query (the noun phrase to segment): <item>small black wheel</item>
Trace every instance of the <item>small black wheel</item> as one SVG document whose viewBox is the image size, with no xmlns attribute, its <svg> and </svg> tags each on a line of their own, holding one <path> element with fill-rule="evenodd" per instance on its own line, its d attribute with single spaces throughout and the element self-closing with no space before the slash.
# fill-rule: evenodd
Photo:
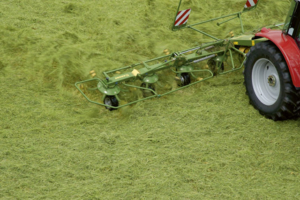
<svg viewBox="0 0 300 200">
<path fill-rule="evenodd" d="M 148 97 L 154 95 L 155 93 L 151 91 L 143 89 L 143 95 L 144 97 Z M 148 89 L 153 89 L 151 90 L 155 91 L 155 87 L 154 84 L 148 84 Z M 146 88 L 146 83 L 142 83 L 141 86 L 142 87 Z"/>
<path fill-rule="evenodd" d="M 119 105 L 119 103 L 116 97 L 114 96 L 106 96 L 104 100 L 104 104 L 110 106 L 118 107 Z M 111 110 L 109 111 L 116 110 L 116 108 L 106 107 L 106 109 Z"/>
<path fill-rule="evenodd" d="M 250 102 L 260 113 L 268 118 L 275 120 L 282 120 L 294 117 L 297 111 L 297 101 L 298 97 L 296 89 L 293 85 L 288 67 L 282 54 L 278 48 L 272 42 L 261 42 L 252 47 L 247 55 L 247 58 L 244 64 L 245 66 L 244 77 L 247 95 L 249 96 Z"/>
<path fill-rule="evenodd" d="M 179 86 L 185 86 L 190 84 L 191 83 L 191 79 L 189 74 L 187 73 L 182 73 L 180 76 L 180 81 Z"/>
</svg>

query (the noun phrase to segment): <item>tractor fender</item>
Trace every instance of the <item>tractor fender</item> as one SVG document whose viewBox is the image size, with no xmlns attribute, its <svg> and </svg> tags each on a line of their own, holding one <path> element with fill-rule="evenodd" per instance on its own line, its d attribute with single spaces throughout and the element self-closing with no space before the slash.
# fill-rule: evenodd
<svg viewBox="0 0 300 200">
<path fill-rule="evenodd" d="M 263 37 L 268 39 L 276 45 L 281 52 L 284 57 L 289 69 L 292 80 L 295 87 L 299 88 L 300 86 L 300 50 L 294 39 L 290 36 L 283 33 L 279 30 L 273 30 L 265 28 L 264 27 L 261 31 L 255 34 L 256 38 Z"/>
</svg>

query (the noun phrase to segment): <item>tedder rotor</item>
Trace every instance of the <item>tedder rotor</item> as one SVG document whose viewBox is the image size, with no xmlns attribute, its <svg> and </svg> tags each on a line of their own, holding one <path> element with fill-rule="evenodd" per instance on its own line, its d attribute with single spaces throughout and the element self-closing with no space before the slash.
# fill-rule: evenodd
<svg viewBox="0 0 300 200">
<path fill-rule="evenodd" d="M 253 10 L 257 7 L 259 0 L 247 0 L 247 1 L 242 11 L 189 25 L 187 23 L 192 9 L 180 10 L 182 0 L 180 0 L 172 28 L 173 31 L 188 28 L 213 39 L 213 41 L 192 48 L 177 52 L 167 53 L 167 55 L 156 58 L 109 71 L 103 72 L 104 78 L 102 79 L 95 77 L 87 80 L 76 82 L 75 86 L 88 101 L 95 104 L 104 106 L 109 110 L 113 110 L 155 97 L 160 97 L 193 85 L 214 77 L 216 75 L 221 75 L 241 69 L 245 64 L 245 79 L 246 89 L 252 104 L 264 115 L 274 120 L 290 118 L 299 113 L 299 95 L 297 91 L 300 86 L 300 52 L 298 47 L 295 51 L 296 42 L 292 43 L 294 50 L 293 54 L 297 53 L 296 65 L 294 60 L 285 54 L 284 41 L 278 42 L 280 35 L 290 38 L 294 38 L 298 37 L 300 32 L 299 23 L 298 0 L 292 2 L 291 9 L 287 20 L 284 24 L 284 31 L 274 32 L 269 28 L 274 28 L 281 25 L 276 25 L 265 28 L 254 34 L 245 34 L 242 19 L 241 17 L 243 13 Z M 232 34 L 230 38 L 220 39 L 197 28 L 195 26 L 224 19 L 216 25 L 221 25 L 231 20 L 238 19 L 241 29 L 241 35 L 235 36 Z M 171 87 L 166 90 L 160 82 L 161 79 L 160 72 L 166 71 L 174 76 L 177 83 L 177 87 Z M 98 90 L 102 95 L 102 102 L 92 100 L 87 94 L 86 90 L 82 89 L 83 84 L 93 87 L 89 90 Z M 140 90 L 142 95 L 130 100 L 129 101 L 123 93 L 134 90 Z M 240 62 L 236 67 L 234 59 L 234 54 L 239 57 Z M 269 58 L 273 53 L 275 58 Z M 268 54 L 263 50 L 267 48 Z M 120 103 L 122 100 L 126 103 Z M 289 83 L 285 82 L 289 79 Z M 292 78 L 289 78 L 291 73 Z M 293 68 L 291 72 L 291 65 Z"/>
</svg>

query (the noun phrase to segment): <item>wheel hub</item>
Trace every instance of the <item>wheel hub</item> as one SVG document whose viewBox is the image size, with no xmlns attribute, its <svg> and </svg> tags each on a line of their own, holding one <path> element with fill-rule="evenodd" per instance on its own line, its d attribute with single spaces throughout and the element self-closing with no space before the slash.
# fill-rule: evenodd
<svg viewBox="0 0 300 200">
<path fill-rule="evenodd" d="M 269 86 L 274 87 L 275 87 L 276 83 L 276 79 L 274 75 L 270 75 L 269 77 L 268 75 L 268 82 Z"/>
<path fill-rule="evenodd" d="M 107 105 L 112 106 L 112 103 L 110 99 L 109 98 L 105 98 L 104 103 Z"/>
</svg>

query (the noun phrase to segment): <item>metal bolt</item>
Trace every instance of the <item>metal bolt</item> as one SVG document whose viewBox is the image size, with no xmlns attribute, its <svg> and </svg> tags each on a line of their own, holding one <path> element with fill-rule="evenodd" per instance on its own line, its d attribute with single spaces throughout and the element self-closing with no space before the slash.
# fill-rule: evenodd
<svg viewBox="0 0 300 200">
<path fill-rule="evenodd" d="M 268 84 L 272 87 L 274 87 L 276 84 L 276 79 L 274 75 L 270 75 L 268 78 Z"/>
</svg>

